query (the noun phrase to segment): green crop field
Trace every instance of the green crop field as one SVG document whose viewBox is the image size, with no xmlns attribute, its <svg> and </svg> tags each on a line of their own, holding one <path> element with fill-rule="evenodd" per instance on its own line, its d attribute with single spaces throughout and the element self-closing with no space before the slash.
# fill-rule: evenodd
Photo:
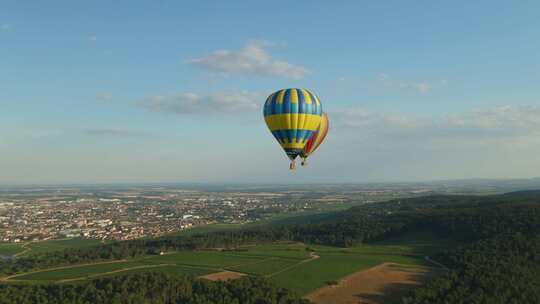
<svg viewBox="0 0 540 304">
<path fill-rule="evenodd" d="M 306 294 L 313 290 L 326 285 L 330 281 L 337 281 L 352 273 L 372 267 L 385 262 L 392 262 L 407 265 L 425 265 L 424 256 L 436 248 L 447 246 L 448 244 L 434 241 L 431 235 L 412 234 L 384 242 L 347 248 L 289 243 L 281 243 L 246 246 L 234 250 L 220 251 L 182 251 L 144 257 L 121 262 L 94 264 L 39 271 L 15 276 L 11 280 L 31 282 L 42 281 L 56 281 L 93 278 L 103 276 L 146 271 L 157 271 L 177 275 L 192 275 L 199 276 L 226 270 L 237 271 L 251 275 L 264 276 L 275 282 L 277 285 L 291 289 L 301 294 Z"/>
<path fill-rule="evenodd" d="M 228 268 L 226 269 L 241 272 L 253 275 L 269 275 L 275 272 L 295 265 L 299 263 L 299 260 L 291 259 L 287 259 L 281 258 L 275 257 L 277 258 L 268 258 L 261 261 L 257 263 L 250 264 L 237 266 Z"/>
<path fill-rule="evenodd" d="M 330 281 L 336 281 L 352 273 L 372 267 L 385 262 L 391 262 L 410 265 L 419 265 L 424 264 L 422 257 L 408 256 L 397 254 L 390 247 L 385 251 L 382 245 L 374 252 L 372 246 L 368 246 L 368 250 L 360 246 L 346 249 L 340 248 L 321 246 L 311 246 L 320 258 L 304 263 L 285 271 L 269 276 L 278 285 L 292 289 L 302 294 L 304 294 L 325 285 Z"/>
<path fill-rule="evenodd" d="M 40 253 L 63 250 L 67 248 L 78 248 L 98 245 L 103 243 L 99 240 L 89 239 L 75 238 L 70 239 L 52 240 L 35 242 L 19 243 L 0 243 L 0 256 L 10 256 L 16 254 L 24 255 Z"/>
<path fill-rule="evenodd" d="M 98 264 L 80 266 L 41 271 L 29 273 L 15 278 L 17 280 L 31 280 L 46 281 L 63 280 L 81 278 L 123 269 L 127 269 L 138 266 L 145 265 L 139 261 L 131 261 L 129 262 L 117 262 Z"/>
<path fill-rule="evenodd" d="M 21 244 L 11 243 L 0 243 L 0 256 L 11 256 L 13 255 L 21 252 L 25 250 L 24 249 Z"/>
<path fill-rule="evenodd" d="M 103 243 L 100 240 L 76 238 L 71 239 L 51 240 L 47 241 L 33 242 L 27 244 L 26 247 L 30 249 L 24 254 L 31 254 L 40 253 L 63 250 L 69 248 L 77 248 L 93 246 L 99 245 Z"/>
<path fill-rule="evenodd" d="M 186 275 L 199 276 L 215 273 L 217 271 L 215 269 L 205 268 L 201 268 L 188 266 L 176 265 L 161 265 L 157 264 L 155 265 L 146 265 L 149 267 L 124 270 L 121 272 L 116 273 L 107 275 L 100 275 L 100 277 L 107 276 L 122 274 L 127 274 L 145 272 L 160 272 L 168 274 L 174 276 L 182 276 Z"/>
<path fill-rule="evenodd" d="M 246 246 L 236 250 L 231 251 L 227 251 L 227 253 L 238 255 L 252 256 L 267 257 L 279 257 L 283 258 L 304 259 L 309 258 L 309 251 L 306 250 L 306 246 L 304 244 L 290 243 L 285 243 L 281 244 L 277 243 L 276 244 L 272 244 L 252 246 Z"/>
<path fill-rule="evenodd" d="M 256 257 L 237 255 L 230 255 L 226 253 L 217 251 L 182 251 L 174 253 L 146 258 L 144 262 L 155 263 L 172 263 L 180 265 L 202 266 L 219 269 L 258 261 L 264 259 L 261 257 Z"/>
</svg>

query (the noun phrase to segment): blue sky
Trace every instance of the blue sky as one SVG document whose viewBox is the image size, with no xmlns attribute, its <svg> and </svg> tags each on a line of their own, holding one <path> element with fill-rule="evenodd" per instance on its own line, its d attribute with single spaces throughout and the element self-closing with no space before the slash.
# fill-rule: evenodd
<svg viewBox="0 0 540 304">
<path fill-rule="evenodd" d="M 331 182 L 398 181 L 483 177 L 498 178 L 535 176 L 540 165 L 540 101 L 538 97 L 540 78 L 540 4 L 535 1 L 449 1 L 445 3 L 429 1 L 381 1 L 368 3 L 360 1 L 271 1 L 254 3 L 246 1 L 94 1 L 86 3 L 67 1 L 30 2 L 4 1 L 0 5 L 0 183 L 159 182 Z M 307 167 L 292 173 L 287 170 L 287 158 L 265 127 L 260 109 L 268 93 L 287 87 L 306 87 L 318 93 L 331 120 L 330 135 Z"/>
</svg>

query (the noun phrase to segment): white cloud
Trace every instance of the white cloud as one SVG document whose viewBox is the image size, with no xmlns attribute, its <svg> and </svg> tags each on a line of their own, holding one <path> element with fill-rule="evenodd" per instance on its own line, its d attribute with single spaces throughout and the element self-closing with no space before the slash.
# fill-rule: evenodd
<svg viewBox="0 0 540 304">
<path fill-rule="evenodd" d="M 448 138 L 464 137 L 471 138 L 475 137 L 490 138 L 505 138 L 519 136 L 527 136 L 533 134 L 540 134 L 540 106 L 534 105 L 527 105 L 517 106 L 506 105 L 483 109 L 478 109 L 467 112 L 438 116 L 431 115 L 425 116 L 411 114 L 389 113 L 378 113 L 359 108 L 340 109 L 329 113 L 331 120 L 337 128 L 363 130 L 362 133 L 372 136 L 394 136 L 411 138 L 416 137 L 420 140 L 431 137 Z"/>
<path fill-rule="evenodd" d="M 247 43 L 245 47 L 239 50 L 218 50 L 208 55 L 202 57 L 189 60 L 188 63 L 201 68 L 220 73 L 229 74 L 238 74 L 268 76 L 277 76 L 294 79 L 300 79 L 305 77 L 310 71 L 304 66 L 292 64 L 288 62 L 275 59 L 264 48 L 270 45 L 268 42 L 252 41 Z"/>
<path fill-rule="evenodd" d="M 125 137 L 136 137 L 143 136 L 147 135 L 143 132 L 128 129 L 118 128 L 92 128 L 94 129 L 89 129 L 83 130 L 83 133 L 94 136 L 104 136 Z"/>
<path fill-rule="evenodd" d="M 219 112 L 222 113 L 236 113 L 257 111 L 260 110 L 260 104 L 264 99 L 262 94 L 243 91 L 231 91 L 227 92 L 222 92 L 211 95 L 203 96 L 193 93 L 181 93 L 166 96 L 160 95 L 148 97 L 138 102 L 137 105 L 154 112 L 164 112 L 178 114 L 203 114 Z"/>
<path fill-rule="evenodd" d="M 433 86 L 426 82 L 422 82 L 420 83 L 416 83 L 410 84 L 411 86 L 421 93 L 425 93 L 429 92 L 432 88 L 432 87 Z"/>
<path fill-rule="evenodd" d="M 395 128 L 398 129 L 410 129 L 419 128 L 425 126 L 427 122 L 422 119 L 415 117 L 408 117 L 407 115 L 395 113 L 379 113 L 373 112 L 360 108 L 349 108 L 347 109 L 342 109 L 330 112 L 330 117 L 337 127 L 356 128 L 361 128 L 367 130 L 379 130 Z"/>
<path fill-rule="evenodd" d="M 486 130 L 515 131 L 525 132 L 530 131 L 540 131 L 540 106 L 532 105 L 524 105 L 518 106 L 504 105 L 488 109 L 477 109 L 470 112 L 456 115 L 449 115 L 446 121 L 447 125 L 452 127 L 467 128 L 473 128 Z"/>
<path fill-rule="evenodd" d="M 381 72 L 377 77 L 377 81 L 381 83 L 383 86 L 388 87 L 409 90 L 413 90 L 423 94 L 430 92 L 435 86 L 431 83 L 426 81 L 413 82 L 394 79 L 387 74 Z M 438 85 L 443 86 L 447 85 L 447 80 L 441 80 Z"/>
<path fill-rule="evenodd" d="M 97 102 L 98 101 L 104 103 L 111 101 L 113 97 L 111 93 L 107 92 L 101 92 L 96 95 Z"/>
<path fill-rule="evenodd" d="M 317 155 L 324 161 L 330 162 L 329 169 L 339 168 L 340 174 L 354 178 L 360 176 L 380 180 L 441 179 L 483 177 L 538 176 L 536 169 L 540 164 L 540 105 L 513 105 L 490 106 L 446 115 L 394 112 L 395 113 L 371 111 L 360 108 L 352 108 L 329 111 L 330 124 L 331 128 L 325 144 L 326 151 Z M 340 163 L 343 158 L 348 161 Z"/>
</svg>

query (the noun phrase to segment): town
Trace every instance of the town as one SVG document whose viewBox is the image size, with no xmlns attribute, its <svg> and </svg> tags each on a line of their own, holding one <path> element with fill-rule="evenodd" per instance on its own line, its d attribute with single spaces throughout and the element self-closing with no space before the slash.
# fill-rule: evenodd
<svg viewBox="0 0 540 304">
<path fill-rule="evenodd" d="M 0 241 L 14 243 L 78 237 L 90 239 L 107 240 L 126 240 L 147 237 L 155 237 L 177 232 L 194 227 L 216 223 L 235 224 L 246 224 L 271 218 L 277 215 L 322 211 L 334 208 L 345 207 L 355 203 L 361 203 L 406 196 L 411 196 L 426 190 L 366 189 L 360 191 L 348 189 L 301 190 L 291 191 L 284 189 L 265 191 L 258 189 L 250 191 L 185 189 L 173 187 L 136 187 L 124 189 L 82 188 L 71 187 L 67 188 L 40 188 L 0 192 Z"/>
</svg>

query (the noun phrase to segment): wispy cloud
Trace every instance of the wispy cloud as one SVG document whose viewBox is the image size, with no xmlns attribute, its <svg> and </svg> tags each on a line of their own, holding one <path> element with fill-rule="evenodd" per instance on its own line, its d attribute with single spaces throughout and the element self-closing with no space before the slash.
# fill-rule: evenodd
<svg viewBox="0 0 540 304">
<path fill-rule="evenodd" d="M 107 92 L 101 92 L 97 94 L 96 95 L 96 100 L 103 103 L 109 102 L 111 101 L 113 97 L 111 93 Z"/>
<path fill-rule="evenodd" d="M 138 102 L 137 105 L 153 112 L 162 112 L 178 114 L 204 114 L 220 112 L 221 113 L 239 113 L 256 111 L 260 109 L 259 105 L 263 97 L 262 94 L 243 91 L 232 91 L 228 92 L 222 92 L 211 95 L 203 96 L 193 93 L 180 93 L 173 95 L 169 95 L 165 96 L 161 95 L 148 97 Z"/>
<path fill-rule="evenodd" d="M 512 131 L 517 132 L 540 132 L 540 106 L 534 105 L 504 105 L 486 109 L 476 109 L 468 113 L 453 115 L 448 115 L 444 123 L 450 127 L 459 128 L 473 128 L 487 130 Z"/>
<path fill-rule="evenodd" d="M 333 111 L 329 115 L 337 128 L 362 130 L 364 134 L 379 136 L 416 137 L 420 140 L 429 137 L 453 138 L 460 137 L 502 137 L 523 136 L 534 134 L 540 134 L 540 106 L 534 105 L 527 105 L 517 106 L 506 105 L 483 109 L 478 109 L 467 112 L 438 116 L 430 115 L 426 116 L 410 114 L 392 113 L 378 113 L 359 108 L 350 108 Z"/>
<path fill-rule="evenodd" d="M 147 134 L 143 132 L 135 130 L 119 128 L 91 128 L 93 129 L 88 129 L 82 130 L 83 133 L 88 135 L 95 136 L 102 136 L 123 137 L 135 137 L 146 136 Z"/>
<path fill-rule="evenodd" d="M 1 24 L 0 26 L 0 30 L 5 31 L 9 30 L 11 27 L 9 24 Z"/>
<path fill-rule="evenodd" d="M 386 87 L 401 89 L 408 90 L 412 90 L 424 94 L 430 92 L 433 88 L 438 87 L 442 87 L 447 85 L 447 80 L 443 80 L 435 82 L 421 81 L 408 81 L 396 79 L 392 78 L 389 74 L 381 73 L 377 77 L 377 81 Z"/>
<path fill-rule="evenodd" d="M 341 109 L 330 112 L 330 116 L 337 127 L 354 128 L 361 128 L 365 130 L 381 130 L 393 128 L 400 129 L 411 129 L 420 128 L 426 125 L 426 120 L 419 118 L 397 113 L 382 113 L 374 112 L 361 108 L 356 108 L 351 108 Z"/>
<path fill-rule="evenodd" d="M 202 57 L 189 60 L 188 63 L 201 68 L 211 71 L 226 74 L 237 74 L 267 76 L 278 76 L 286 78 L 297 79 L 303 78 L 310 72 L 306 67 L 275 59 L 269 54 L 265 47 L 269 46 L 268 42 L 254 41 L 250 41 L 241 50 L 218 50 L 208 55 Z"/>
</svg>

